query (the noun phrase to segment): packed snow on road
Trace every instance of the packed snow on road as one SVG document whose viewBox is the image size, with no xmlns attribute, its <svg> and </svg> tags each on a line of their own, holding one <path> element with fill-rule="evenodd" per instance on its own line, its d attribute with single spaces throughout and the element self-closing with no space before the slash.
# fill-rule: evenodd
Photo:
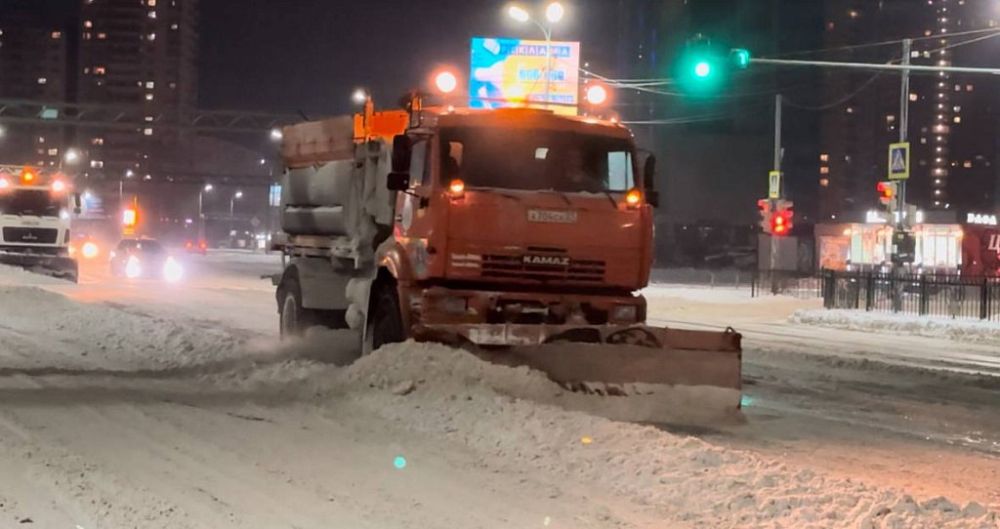
<svg viewBox="0 0 1000 529">
<path fill-rule="evenodd" d="M 900 357 L 886 364 L 829 353 L 823 328 L 815 327 L 816 347 L 799 334 L 804 327 L 787 319 L 795 310 L 816 308 L 796 300 L 747 301 L 736 293 L 699 296 L 697 290 L 662 286 L 649 293 L 652 319 L 713 323 L 704 314 L 745 326 L 748 387 L 743 420 L 712 428 L 659 425 L 648 395 L 608 397 L 570 393 L 537 372 L 485 363 L 460 350 L 411 342 L 385 347 L 346 366 L 356 355 L 356 338 L 343 331 L 311 330 L 303 341 L 278 343 L 273 291 L 259 276 L 278 267 L 274 257 L 210 253 L 183 284 L 121 283 L 95 271 L 75 286 L 4 267 L 0 273 L 0 527 L 205 527 L 533 527 L 1000 528 L 997 463 L 1000 446 L 973 448 L 879 431 L 877 423 L 900 410 L 861 409 L 862 371 L 883 381 L 883 397 L 904 402 L 908 383 L 935 380 L 942 386 L 970 382 L 979 403 L 951 401 L 944 394 L 924 412 L 908 407 L 912 430 L 931 427 L 929 417 L 984 416 L 984 438 L 995 424 L 997 387 L 990 374 L 933 373 Z M 863 473 L 865 445 L 877 453 L 882 445 L 898 448 L 892 467 Z M 964 487 L 935 475 L 954 474 L 956 461 L 969 469 Z M 836 376 L 842 376 L 846 401 L 809 394 L 808 387 L 835 396 Z"/>
</svg>

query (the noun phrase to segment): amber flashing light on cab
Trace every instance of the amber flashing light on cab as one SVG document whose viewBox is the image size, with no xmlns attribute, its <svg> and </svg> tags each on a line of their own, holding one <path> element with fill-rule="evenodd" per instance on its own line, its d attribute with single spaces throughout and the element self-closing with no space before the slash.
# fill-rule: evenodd
<svg viewBox="0 0 1000 529">
<path fill-rule="evenodd" d="M 456 199 L 464 196 L 465 187 L 465 183 L 460 179 L 454 179 L 450 181 L 448 189 L 449 194 L 451 197 Z"/>
</svg>

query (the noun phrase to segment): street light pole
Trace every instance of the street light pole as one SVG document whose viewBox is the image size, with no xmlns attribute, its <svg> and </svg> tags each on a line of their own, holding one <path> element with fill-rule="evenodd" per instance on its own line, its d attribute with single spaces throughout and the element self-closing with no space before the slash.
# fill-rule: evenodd
<svg viewBox="0 0 1000 529">
<path fill-rule="evenodd" d="M 910 71 L 911 39 L 904 39 L 902 43 L 902 65 L 907 68 L 902 71 L 901 76 L 900 109 L 900 119 L 899 142 L 904 143 L 907 141 L 908 135 L 909 100 L 910 84 Z M 907 229 L 910 225 L 911 219 L 907 219 L 906 188 L 906 180 L 899 181 L 899 188 L 897 196 L 897 205 L 899 217 L 898 228 Z"/>
<path fill-rule="evenodd" d="M 517 6 L 512 6 L 508 9 L 508 13 L 511 17 L 520 22 L 530 22 L 534 24 L 541 30 L 545 40 L 546 46 L 545 85 L 545 108 L 551 108 L 551 82 L 553 65 L 552 48 L 552 28 L 551 24 L 555 24 L 561 20 L 564 14 L 564 8 L 560 2 L 556 1 L 550 3 L 545 10 L 545 16 L 550 24 L 549 26 L 544 25 L 527 11 Z"/>
<path fill-rule="evenodd" d="M 206 184 L 203 188 L 199 190 L 198 201 L 199 231 L 198 238 L 199 245 L 205 238 L 205 217 L 203 211 L 203 196 L 205 192 L 211 192 L 214 187 L 210 184 Z"/>
</svg>

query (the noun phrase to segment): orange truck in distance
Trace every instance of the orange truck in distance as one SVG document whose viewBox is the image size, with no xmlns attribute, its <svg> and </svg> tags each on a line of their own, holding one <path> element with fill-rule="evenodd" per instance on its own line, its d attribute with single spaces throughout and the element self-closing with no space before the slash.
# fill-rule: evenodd
<svg viewBox="0 0 1000 529">
<path fill-rule="evenodd" d="M 274 279 L 282 336 L 299 335 L 312 325 L 356 329 L 361 354 L 407 338 L 462 346 L 494 362 L 535 367 L 563 386 L 612 394 L 632 384 L 655 384 L 669 388 L 681 399 L 700 400 L 698 388 L 707 389 L 722 408 L 737 410 L 740 399 L 741 337 L 733 331 L 711 332 L 658 328 L 645 325 L 646 303 L 640 292 L 648 283 L 653 256 L 654 158 L 640 160 L 629 128 L 617 123 L 526 108 L 483 110 L 424 107 L 416 99 L 407 111 L 375 112 L 369 102 L 363 114 L 284 127 L 282 153 L 286 168 L 282 191 L 284 273 Z"/>
</svg>

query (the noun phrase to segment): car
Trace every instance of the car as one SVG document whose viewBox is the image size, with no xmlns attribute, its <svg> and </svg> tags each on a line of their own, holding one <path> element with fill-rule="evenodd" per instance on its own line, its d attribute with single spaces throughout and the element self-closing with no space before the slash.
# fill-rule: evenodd
<svg viewBox="0 0 1000 529">
<path fill-rule="evenodd" d="M 184 245 L 185 250 L 187 253 L 205 255 L 207 254 L 207 243 L 203 238 L 198 240 L 187 240 Z"/>
<path fill-rule="evenodd" d="M 131 279 L 143 278 L 162 279 L 168 282 L 177 282 L 183 277 L 183 268 L 179 261 L 168 252 L 157 240 L 149 238 L 126 238 L 121 240 L 110 254 L 110 271 L 113 276 Z"/>
</svg>

